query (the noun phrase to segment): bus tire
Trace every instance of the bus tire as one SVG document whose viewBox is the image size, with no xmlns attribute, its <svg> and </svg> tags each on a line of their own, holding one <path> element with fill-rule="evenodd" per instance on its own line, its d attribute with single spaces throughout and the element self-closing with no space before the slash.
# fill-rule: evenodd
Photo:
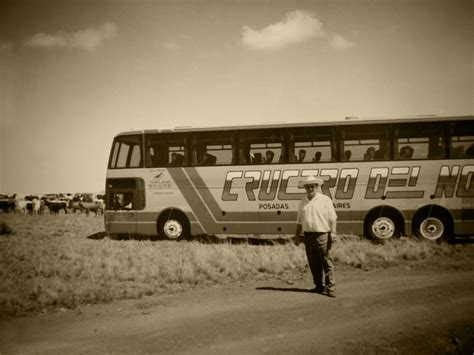
<svg viewBox="0 0 474 355">
<path fill-rule="evenodd" d="M 414 220 L 414 231 L 416 236 L 421 239 L 438 242 L 443 240 L 450 241 L 453 235 L 452 221 L 450 219 L 445 213 L 441 213 L 441 211 L 435 210 L 430 213 L 426 210 L 420 213 Z"/>
<path fill-rule="evenodd" d="M 158 233 L 159 237 L 167 239 L 176 240 L 187 239 L 190 235 L 190 229 L 189 222 L 184 214 L 179 212 L 171 211 L 169 212 L 165 212 L 158 218 L 157 225 Z"/>
<path fill-rule="evenodd" d="M 394 213 L 386 212 L 380 215 L 374 214 L 369 215 L 366 221 L 366 236 L 375 241 L 379 242 L 383 242 L 386 240 L 400 237 L 400 225 L 397 217 Z"/>
</svg>

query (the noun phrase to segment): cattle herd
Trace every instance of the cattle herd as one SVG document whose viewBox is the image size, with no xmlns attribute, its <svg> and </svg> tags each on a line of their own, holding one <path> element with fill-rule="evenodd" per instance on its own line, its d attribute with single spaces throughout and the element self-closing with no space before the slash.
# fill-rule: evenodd
<svg viewBox="0 0 474 355">
<path fill-rule="evenodd" d="M 104 194 L 83 194 L 78 193 L 74 194 L 58 194 L 34 195 L 22 196 L 17 194 L 11 195 L 4 195 L 0 194 L 0 210 L 6 213 L 10 213 L 14 212 L 18 213 L 36 215 L 41 215 L 47 213 L 55 215 L 59 215 L 62 210 L 65 214 L 70 213 L 84 213 L 88 215 L 92 213 L 96 216 L 102 216 L 105 208 L 104 198 Z"/>
</svg>

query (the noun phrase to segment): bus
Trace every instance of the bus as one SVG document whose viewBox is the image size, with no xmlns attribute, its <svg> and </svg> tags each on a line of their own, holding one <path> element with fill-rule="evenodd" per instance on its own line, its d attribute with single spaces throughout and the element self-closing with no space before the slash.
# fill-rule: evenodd
<svg viewBox="0 0 474 355">
<path fill-rule="evenodd" d="M 184 127 L 123 132 L 115 136 L 109 157 L 106 181 L 106 209 L 104 215 L 106 231 L 111 237 L 123 234 L 178 239 L 195 235 L 254 234 L 263 238 L 273 235 L 295 235 L 298 205 L 306 192 L 297 183 L 308 175 L 323 178 L 322 192 L 332 199 L 338 216 L 338 233 L 364 235 L 379 241 L 402 236 L 415 236 L 431 240 L 447 239 L 457 235 L 474 235 L 474 116 L 455 117 L 414 117 L 390 119 L 348 119 L 337 122 L 330 122 L 201 128 Z"/>
</svg>

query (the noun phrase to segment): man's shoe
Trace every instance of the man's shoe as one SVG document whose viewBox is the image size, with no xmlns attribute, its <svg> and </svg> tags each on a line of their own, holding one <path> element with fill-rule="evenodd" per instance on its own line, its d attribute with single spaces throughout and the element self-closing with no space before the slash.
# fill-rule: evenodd
<svg viewBox="0 0 474 355">
<path fill-rule="evenodd" d="M 336 296 L 335 291 L 330 290 L 328 291 L 327 292 L 327 296 L 332 298 L 336 298 Z"/>
<path fill-rule="evenodd" d="M 316 287 L 312 289 L 309 291 L 312 293 L 322 294 L 325 294 L 325 290 L 324 288 L 320 288 Z"/>
</svg>

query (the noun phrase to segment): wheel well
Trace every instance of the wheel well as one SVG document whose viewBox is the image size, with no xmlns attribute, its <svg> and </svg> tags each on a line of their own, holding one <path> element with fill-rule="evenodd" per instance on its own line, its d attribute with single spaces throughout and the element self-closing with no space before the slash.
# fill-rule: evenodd
<svg viewBox="0 0 474 355">
<path fill-rule="evenodd" d="M 169 208 L 161 212 L 159 216 L 158 217 L 156 225 L 157 227 L 157 233 L 159 228 L 158 227 L 160 223 L 165 221 L 169 219 L 171 217 L 178 218 L 183 221 L 183 222 L 189 230 L 190 228 L 190 224 L 188 219 L 185 213 L 182 211 L 178 209 L 173 208 Z"/>
<path fill-rule="evenodd" d="M 452 234 L 454 231 L 454 219 L 450 211 L 442 206 L 436 205 L 427 205 L 417 210 L 412 219 L 412 233 L 416 235 L 416 227 L 421 221 L 425 216 L 437 216 L 443 219 L 446 223 L 447 233 Z"/>
<path fill-rule="evenodd" d="M 369 227 L 369 221 L 374 218 L 384 215 L 392 215 L 397 226 L 400 231 L 401 235 L 405 235 L 405 230 L 404 217 L 402 213 L 397 209 L 391 206 L 387 205 L 381 205 L 383 206 L 378 206 L 370 210 L 366 215 L 364 221 L 364 232 L 367 236 L 367 231 Z"/>
</svg>

